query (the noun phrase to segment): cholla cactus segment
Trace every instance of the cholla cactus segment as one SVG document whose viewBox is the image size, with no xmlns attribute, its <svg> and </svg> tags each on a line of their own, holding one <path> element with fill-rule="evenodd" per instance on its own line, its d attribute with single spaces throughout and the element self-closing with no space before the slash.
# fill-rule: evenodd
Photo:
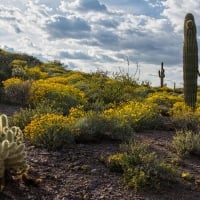
<svg viewBox="0 0 200 200">
<path fill-rule="evenodd" d="M 5 170 L 6 170 L 11 173 L 20 174 L 21 174 L 26 171 L 27 167 L 26 161 L 25 158 L 25 146 L 23 142 L 23 136 L 22 132 L 19 127 L 9 127 L 8 123 L 8 119 L 6 115 L 2 114 L 4 115 L 0 115 L 0 179 L 4 179 L 5 174 Z M 3 188 L 1 184 L 0 188 Z"/>
<path fill-rule="evenodd" d="M 183 69 L 184 89 L 184 98 L 186 105 L 190 106 L 191 108 L 195 109 L 197 97 L 197 87 L 198 67 L 198 47 L 196 35 L 196 27 L 194 17 L 191 13 L 189 13 L 185 16 L 184 27 L 184 37 L 183 56 Z"/>
<path fill-rule="evenodd" d="M 9 127 L 8 126 L 8 119 L 6 115 L 5 114 L 1 114 L 3 115 L 0 115 L 0 134 L 4 133 L 3 132 L 3 128 Z"/>
</svg>

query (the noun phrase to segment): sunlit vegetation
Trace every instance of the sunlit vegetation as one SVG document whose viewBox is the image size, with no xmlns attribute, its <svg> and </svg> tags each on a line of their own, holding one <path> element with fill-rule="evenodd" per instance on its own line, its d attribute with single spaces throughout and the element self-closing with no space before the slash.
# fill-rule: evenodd
<svg viewBox="0 0 200 200">
<path fill-rule="evenodd" d="M 159 190 L 163 183 L 171 183 L 177 175 L 174 166 L 168 164 L 163 160 L 158 158 L 155 152 L 151 152 L 147 146 L 129 141 L 134 141 L 135 134 L 141 131 L 148 130 L 159 130 L 165 127 L 166 118 L 170 123 L 175 133 L 171 146 L 178 157 L 183 158 L 192 154 L 199 155 L 200 149 L 199 125 L 200 121 L 200 116 L 199 91 L 196 109 L 195 111 L 185 105 L 183 98 L 183 89 L 179 88 L 175 90 L 165 87 L 151 87 L 150 83 L 140 82 L 127 74 L 115 74 L 111 77 L 105 72 L 99 71 L 92 73 L 87 73 L 72 71 L 67 69 L 58 61 L 43 63 L 30 56 L 18 54 L 13 54 L 0 50 L 0 60 L 1 68 L 0 72 L 1 90 L 1 102 L 22 106 L 21 109 L 12 116 L 11 124 L 20 127 L 24 133 L 25 138 L 37 146 L 53 150 L 61 148 L 71 143 L 90 142 L 98 142 L 106 140 L 115 141 L 122 143 L 130 143 L 122 152 L 108 156 L 106 163 L 110 170 L 122 173 L 127 186 L 135 189 L 136 191 L 145 188 L 151 188 Z"/>
</svg>

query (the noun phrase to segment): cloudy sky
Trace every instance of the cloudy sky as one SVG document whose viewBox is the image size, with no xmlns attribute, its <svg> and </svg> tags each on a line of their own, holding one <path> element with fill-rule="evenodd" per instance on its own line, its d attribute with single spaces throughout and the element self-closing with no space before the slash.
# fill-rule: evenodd
<svg viewBox="0 0 200 200">
<path fill-rule="evenodd" d="M 94 0 L 0 0 L 0 47 L 6 50 L 30 54 L 35 56 L 44 61 L 48 61 L 59 60 L 71 69 L 89 72 L 99 70 L 106 71 L 110 73 L 120 71 L 123 73 L 128 73 L 141 81 L 149 81 L 154 85 L 159 85 L 158 71 L 163 60 L 166 73 L 165 81 L 170 87 L 175 81 L 178 86 L 182 86 L 182 56 L 183 34 L 183 23 L 186 13 L 191 12 L 194 14 L 196 22 L 198 34 L 198 41 L 200 45 L 200 4 L 198 0 Z M 139 71 L 136 71 L 138 65 Z"/>
</svg>

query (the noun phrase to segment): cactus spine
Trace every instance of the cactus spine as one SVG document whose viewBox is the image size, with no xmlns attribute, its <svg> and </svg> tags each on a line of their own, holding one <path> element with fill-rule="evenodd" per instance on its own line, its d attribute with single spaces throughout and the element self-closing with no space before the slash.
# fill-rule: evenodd
<svg viewBox="0 0 200 200">
<path fill-rule="evenodd" d="M 183 56 L 183 69 L 184 89 L 184 98 L 185 104 L 189 106 L 194 110 L 195 110 L 197 97 L 197 86 L 198 66 L 198 48 L 196 34 L 196 27 L 194 17 L 191 13 L 189 13 L 185 16 L 184 27 L 184 35 Z"/>
<path fill-rule="evenodd" d="M 27 165 L 25 159 L 25 152 L 24 150 L 25 146 L 23 143 L 23 135 L 19 127 L 14 127 L 16 126 L 10 127 L 8 125 L 8 120 L 7 116 L 3 114 L 4 115 L 0 115 L 0 192 L 3 188 L 4 184 L 5 173 L 6 171 L 12 174 L 22 174 L 26 171 L 27 167 Z"/>
<path fill-rule="evenodd" d="M 163 61 L 161 64 L 161 70 L 158 71 L 158 74 L 160 79 L 160 83 L 161 89 L 164 85 L 165 71 L 163 65 Z"/>
</svg>

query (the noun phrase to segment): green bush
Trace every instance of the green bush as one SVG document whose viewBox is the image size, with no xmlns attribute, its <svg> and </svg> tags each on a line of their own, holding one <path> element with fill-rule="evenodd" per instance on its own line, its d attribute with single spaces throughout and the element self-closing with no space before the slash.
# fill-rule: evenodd
<svg viewBox="0 0 200 200">
<path fill-rule="evenodd" d="M 178 131 L 174 137 L 173 138 L 173 146 L 175 149 L 177 153 L 180 157 L 184 157 L 190 154 L 200 155 L 200 135 L 199 133 L 195 133 L 191 131 Z"/>
<path fill-rule="evenodd" d="M 74 128 L 76 131 L 76 139 L 79 141 L 85 142 L 92 141 L 98 141 L 102 139 L 103 139 L 105 133 L 109 126 L 108 121 L 104 118 L 94 113 L 88 113 L 83 117 L 78 120 L 74 127 Z"/>
<path fill-rule="evenodd" d="M 74 126 L 74 129 L 76 133 L 77 140 L 80 141 L 98 141 L 104 139 L 118 140 L 122 141 L 126 140 L 132 136 L 134 132 L 134 131 L 131 126 L 127 125 L 129 124 L 124 124 L 120 123 L 119 119 L 116 118 L 108 119 L 104 116 L 103 115 L 92 112 L 88 112 L 85 116 L 79 119 Z"/>
<path fill-rule="evenodd" d="M 149 188 L 153 189 L 157 191 L 161 190 L 163 185 L 163 187 L 169 184 L 175 180 L 177 174 L 175 169 L 164 161 L 158 158 L 154 152 L 149 152 L 147 146 L 144 144 L 134 142 L 128 145 L 124 145 L 123 148 L 125 152 L 122 154 L 116 154 L 108 157 L 108 165 L 112 171 L 120 172 L 120 169 L 123 173 L 125 184 L 129 187 L 134 188 L 135 191 L 149 189 Z"/>
<path fill-rule="evenodd" d="M 52 113 L 57 114 L 62 114 L 62 111 L 60 109 L 56 109 L 54 108 L 50 105 L 41 103 L 42 104 L 38 103 L 35 108 L 27 107 L 29 108 L 22 108 L 18 111 L 14 113 L 11 119 L 11 124 L 15 125 L 21 128 L 21 130 L 24 130 L 25 126 L 29 124 L 30 123 L 33 116 L 37 114 L 37 115 L 44 114 Z"/>
</svg>

